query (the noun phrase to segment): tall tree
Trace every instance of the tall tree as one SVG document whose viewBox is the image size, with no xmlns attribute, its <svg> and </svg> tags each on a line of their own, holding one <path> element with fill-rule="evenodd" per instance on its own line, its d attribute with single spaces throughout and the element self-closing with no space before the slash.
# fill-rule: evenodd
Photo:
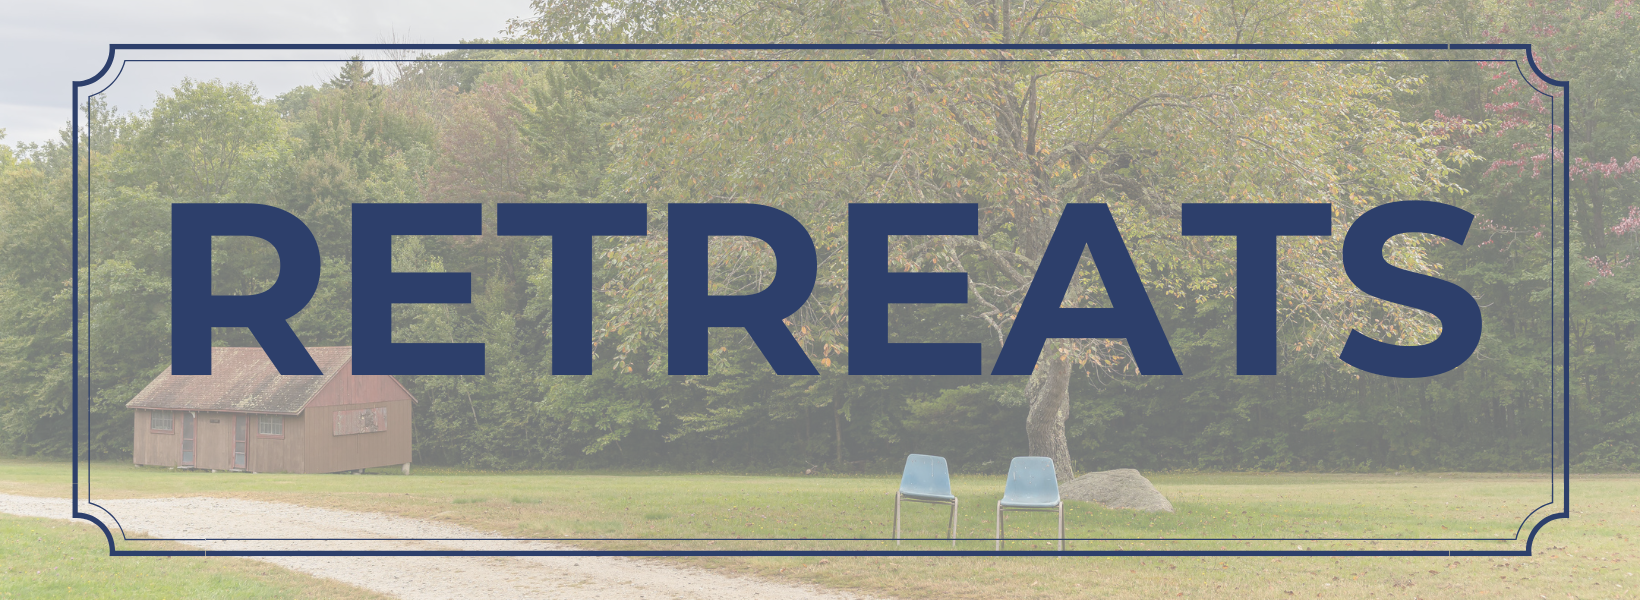
<svg viewBox="0 0 1640 600">
<path fill-rule="evenodd" d="M 340 72 L 327 81 L 326 87 L 337 89 L 351 89 L 357 87 L 367 87 L 376 85 L 373 79 L 374 70 L 366 68 L 363 59 L 359 55 L 355 55 L 345 62 Z"/>
<path fill-rule="evenodd" d="M 1418 83 L 1374 68 L 1316 63 L 1107 62 L 1165 57 L 1145 52 L 986 52 L 817 53 L 801 55 L 807 62 L 675 62 L 645 73 L 656 98 L 623 123 L 616 146 L 627 149 L 611 168 L 625 195 L 651 202 L 754 202 L 778 207 L 806 222 L 821 252 L 820 279 L 810 303 L 788 320 L 792 335 L 821 363 L 847 364 L 845 205 L 850 202 L 932 202 L 980 204 L 979 234 L 892 242 L 888 261 L 895 269 L 969 272 L 972 318 L 1002 345 L 1067 202 L 1109 202 L 1152 300 L 1193 296 L 1196 302 L 1233 296 L 1233 244 L 1223 241 L 1179 237 L 1179 202 L 1331 202 L 1335 231 L 1378 202 L 1437 195 L 1449 169 L 1427 125 L 1400 121 L 1382 102 Z M 1142 10 L 1073 3 L 950 3 L 909 6 L 866 2 L 816 5 L 753 2 L 744 10 L 685 15 L 665 25 L 698 41 L 1055 43 L 1105 40 L 1179 42 L 1329 41 L 1346 31 L 1328 12 L 1261 4 L 1240 11 L 1161 3 Z M 1337 270 L 1339 239 L 1289 238 L 1280 259 L 1281 278 L 1305 289 L 1285 291 L 1279 303 L 1283 346 L 1312 354 L 1333 349 L 1352 327 L 1384 339 L 1427 340 L 1437 328 L 1411 310 L 1376 312 Z M 1026 425 L 1032 454 L 1054 457 L 1061 479 L 1073 475 L 1065 431 L 1072 373 L 1136 374 L 1132 355 L 1119 339 L 1050 340 L 1021 392 L 1030 408 Z M 617 362 L 660 341 L 666 289 L 612 280 L 610 328 Z M 713 240 L 713 294 L 762 289 L 774 268 L 762 245 L 725 237 Z M 635 269 L 661 260 L 667 236 L 654 233 L 610 253 L 616 265 Z M 1095 273 L 1085 272 L 1067 293 L 1066 306 L 1101 306 L 1110 301 Z M 742 59 L 799 58 L 794 52 L 674 53 L 671 58 Z M 1422 246 L 1403 240 L 1389 250 L 1409 264 L 1421 264 Z M 1234 58 L 1231 53 L 1199 52 L 1190 58 Z M 970 62 L 918 62 L 954 58 Z"/>
</svg>

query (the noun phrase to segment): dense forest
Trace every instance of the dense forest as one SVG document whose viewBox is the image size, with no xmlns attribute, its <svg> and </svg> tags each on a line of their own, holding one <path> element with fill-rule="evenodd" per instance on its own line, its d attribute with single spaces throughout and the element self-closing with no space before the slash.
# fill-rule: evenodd
<svg viewBox="0 0 1640 600">
<path fill-rule="evenodd" d="M 415 461 L 490 469 L 547 468 L 816 471 L 893 469 L 909 451 L 946 456 L 959 472 L 1001 472 L 1013 455 L 1054 455 L 1065 473 L 1115 468 L 1305 470 L 1548 470 L 1561 333 L 1572 338 L 1573 467 L 1592 471 L 1640 469 L 1639 370 L 1640 270 L 1640 10 L 1629 1 L 1349 0 L 1322 3 L 1002 0 L 778 2 L 535 0 L 535 15 L 505 24 L 506 42 L 1215 43 L 1530 42 L 1546 75 L 1572 80 L 1570 156 L 1559 147 L 1558 90 L 1509 60 L 1406 62 L 1412 53 L 1339 53 L 1332 62 L 1245 62 L 1272 54 L 1201 51 L 1174 62 L 1157 51 L 607 51 L 530 51 L 482 46 L 439 54 L 340 60 L 331 80 L 266 98 L 250 83 L 185 80 L 139 112 L 88 101 L 80 129 L 57 142 L 0 148 L 0 454 L 68 456 L 71 304 L 78 302 L 91 456 L 119 460 L 131 452 L 129 399 L 170 363 L 170 204 L 249 201 L 289 210 L 314 232 L 324 259 L 319 292 L 290 323 L 308 347 L 350 344 L 350 209 L 355 202 L 482 203 L 485 233 L 479 236 L 399 236 L 392 247 L 395 272 L 472 272 L 472 303 L 395 305 L 394 342 L 484 342 L 486 376 L 401 376 L 416 398 Z M 989 374 L 1067 203 L 1108 203 L 1184 375 L 1142 376 L 1121 339 L 1049 340 L 1032 375 L 850 376 L 848 204 L 885 202 L 978 203 L 978 236 L 892 236 L 886 257 L 891 271 L 969 273 L 967 304 L 895 304 L 888 313 L 890 343 L 976 343 Z M 797 218 L 812 236 L 820 264 L 813 295 L 786 323 L 819 376 L 776 375 L 743 329 L 713 329 L 708 375 L 667 375 L 667 205 L 734 201 L 774 206 Z M 1363 295 L 1339 267 L 1339 244 L 1354 217 L 1386 201 L 1445 201 L 1477 215 L 1463 246 L 1432 236 L 1399 236 L 1384 248 L 1394 265 L 1459 283 L 1481 303 L 1487 328 L 1475 356 L 1452 372 L 1416 380 L 1367 376 L 1337 359 L 1350 330 L 1401 345 L 1427 343 L 1441 332 L 1431 315 Z M 1333 236 L 1283 238 L 1278 261 L 1279 376 L 1236 376 L 1236 247 L 1224 239 L 1180 236 L 1180 202 L 1327 202 L 1333 205 Z M 495 235 L 499 203 L 647 203 L 650 235 L 594 238 L 593 375 L 552 375 L 552 239 Z M 723 236 L 710 242 L 710 293 L 746 295 L 769 285 L 774 256 L 754 238 Z M 213 246 L 215 294 L 256 294 L 278 277 L 278 255 L 256 238 L 218 238 Z M 1559 331 L 1560 216 L 1549 205 L 1563 161 L 1571 160 L 1572 329 Z M 71 137 L 80 138 L 80 298 L 71 295 Z M 1063 306 L 1110 307 L 1098 266 L 1083 258 Z M 217 345 L 257 345 L 244 329 L 218 329 Z"/>
</svg>

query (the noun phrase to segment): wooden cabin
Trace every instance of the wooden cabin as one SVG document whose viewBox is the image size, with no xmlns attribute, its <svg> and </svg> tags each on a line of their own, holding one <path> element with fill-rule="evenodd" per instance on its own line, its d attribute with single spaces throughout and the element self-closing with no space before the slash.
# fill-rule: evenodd
<svg viewBox="0 0 1640 600">
<path fill-rule="evenodd" d="M 138 465 L 256 472 L 329 473 L 400 464 L 407 475 L 411 460 L 411 422 L 414 399 L 391 375 L 353 375 L 350 347 L 319 347 L 307 349 L 323 374 L 310 376 L 281 376 L 261 348 L 215 347 L 212 353 L 212 375 L 173 375 L 168 367 L 126 405 L 135 410 L 133 462 Z"/>
</svg>

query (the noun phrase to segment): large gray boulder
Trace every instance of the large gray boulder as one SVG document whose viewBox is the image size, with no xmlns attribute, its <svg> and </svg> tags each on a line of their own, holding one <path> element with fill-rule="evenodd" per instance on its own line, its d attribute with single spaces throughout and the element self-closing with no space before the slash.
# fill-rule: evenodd
<svg viewBox="0 0 1640 600">
<path fill-rule="evenodd" d="M 1152 484 L 1135 469 L 1117 469 L 1086 474 L 1060 486 L 1061 496 L 1065 499 L 1094 502 L 1109 508 L 1149 511 L 1174 512 L 1173 506 Z"/>
</svg>

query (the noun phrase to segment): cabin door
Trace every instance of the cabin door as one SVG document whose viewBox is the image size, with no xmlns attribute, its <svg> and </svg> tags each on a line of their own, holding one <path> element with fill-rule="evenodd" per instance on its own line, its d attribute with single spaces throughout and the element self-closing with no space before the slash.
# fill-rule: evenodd
<svg viewBox="0 0 1640 600">
<path fill-rule="evenodd" d="M 241 414 L 235 416 L 235 436 L 233 462 L 233 468 L 238 469 L 245 469 L 247 464 L 246 455 L 248 438 L 247 434 L 248 422 L 248 416 Z"/>
<path fill-rule="evenodd" d="M 183 413 L 181 458 L 180 465 L 190 467 L 194 465 L 195 443 L 195 414 L 191 411 L 184 411 Z"/>
</svg>

